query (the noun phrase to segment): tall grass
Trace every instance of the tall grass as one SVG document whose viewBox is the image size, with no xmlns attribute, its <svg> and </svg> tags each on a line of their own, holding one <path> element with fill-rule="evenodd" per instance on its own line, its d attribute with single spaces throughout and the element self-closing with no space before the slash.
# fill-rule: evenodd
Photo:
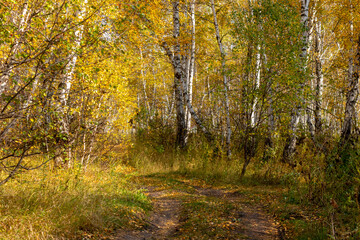
<svg viewBox="0 0 360 240">
<path fill-rule="evenodd" d="M 281 184 L 284 173 L 289 172 L 289 167 L 279 164 L 278 160 L 270 158 L 268 161 L 261 161 L 262 153 L 254 157 L 247 169 L 245 177 L 241 179 L 240 175 L 244 161 L 243 153 L 235 150 L 230 160 L 226 158 L 226 153 L 222 151 L 220 147 L 216 149 L 205 142 L 201 142 L 194 140 L 190 143 L 188 149 L 182 151 L 175 149 L 173 145 L 165 146 L 158 144 L 150 144 L 146 141 L 136 141 L 130 155 L 129 163 L 141 173 L 145 174 L 174 172 L 178 172 L 185 175 L 204 179 L 211 182 L 253 184 Z"/>
<path fill-rule="evenodd" d="M 353 146 L 338 147 L 338 142 L 324 135 L 323 140 L 315 142 L 309 138 L 304 138 L 297 146 L 297 150 L 292 161 L 297 163 L 295 167 L 282 162 L 282 154 L 285 141 L 281 137 L 274 143 L 272 148 L 266 148 L 265 143 L 260 142 L 256 148 L 244 177 L 240 178 L 242 166 L 244 162 L 244 156 L 242 148 L 233 148 L 232 158 L 228 160 L 220 145 L 215 140 L 212 147 L 198 136 L 191 138 L 187 149 L 182 151 L 175 148 L 173 141 L 169 140 L 170 133 L 158 127 L 157 131 L 151 131 L 140 134 L 134 143 L 129 163 L 144 174 L 175 172 L 193 178 L 199 178 L 213 184 L 223 183 L 248 188 L 248 192 L 257 192 L 257 188 L 251 188 L 256 185 L 265 190 L 272 188 L 277 188 L 276 199 L 271 198 L 270 209 L 286 225 L 293 229 L 294 234 L 305 237 L 299 239 L 320 239 L 325 235 L 334 238 L 346 236 L 359 240 L 360 232 L 359 216 L 360 210 L 360 178 L 359 143 Z M 267 200 L 266 191 L 262 191 L 260 198 Z M 295 210 L 289 212 L 289 206 L 293 206 Z M 303 215 L 298 213 L 306 209 Z M 315 143 L 324 143 L 321 146 Z"/>
<path fill-rule="evenodd" d="M 150 203 L 144 194 L 139 191 L 129 180 L 130 172 L 129 168 L 118 166 L 107 168 L 96 166 L 90 166 L 85 174 L 80 168 L 69 170 L 61 170 L 51 171 L 46 168 L 20 174 L 17 178 L 0 188 L 0 239 L 78 239 L 89 238 L 100 239 L 107 235 L 111 235 L 113 231 L 119 228 L 141 226 L 143 222 L 143 216 L 151 207 Z"/>
</svg>

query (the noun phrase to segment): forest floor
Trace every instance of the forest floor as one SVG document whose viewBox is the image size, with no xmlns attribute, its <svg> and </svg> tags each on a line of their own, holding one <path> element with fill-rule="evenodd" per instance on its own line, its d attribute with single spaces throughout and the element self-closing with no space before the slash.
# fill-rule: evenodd
<svg viewBox="0 0 360 240">
<path fill-rule="evenodd" d="M 259 239 L 263 240 L 272 239 L 282 239 L 281 225 L 270 215 L 262 204 L 258 202 L 253 194 L 247 194 L 246 189 L 238 189 L 233 186 L 212 186 L 207 184 L 203 181 L 186 178 L 178 175 L 160 174 L 155 174 L 151 175 L 133 177 L 138 185 L 151 200 L 153 205 L 153 209 L 145 218 L 145 225 L 136 229 L 120 229 L 111 239 L 124 239 L 128 240 L 143 239 Z"/>
<path fill-rule="evenodd" d="M 0 239 L 84 239 L 120 240 L 125 239 L 274 239 L 329 239 L 329 227 L 333 223 L 329 217 L 334 216 L 334 210 L 310 204 L 296 195 L 296 190 L 279 183 L 268 181 L 256 176 L 239 181 L 226 179 L 226 175 L 209 175 L 194 171 L 145 174 L 137 171 L 133 168 L 117 165 L 111 168 L 95 165 L 88 168 L 88 171 L 80 175 L 78 170 L 70 171 L 60 169 L 50 173 L 47 167 L 22 174 L 14 181 L 9 182 L 5 188 L 0 188 Z M 341 215 L 337 212 L 336 221 Z"/>
</svg>

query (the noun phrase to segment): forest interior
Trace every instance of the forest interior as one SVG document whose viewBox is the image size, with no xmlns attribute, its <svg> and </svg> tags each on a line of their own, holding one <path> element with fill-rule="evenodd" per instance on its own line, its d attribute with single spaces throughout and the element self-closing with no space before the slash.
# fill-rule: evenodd
<svg viewBox="0 0 360 240">
<path fill-rule="evenodd" d="M 0 0 L 0 239 L 8 240 L 91 239 L 348 239 L 360 239 L 360 166 L 359 111 L 358 106 L 360 63 L 360 0 L 50 0 Z"/>
</svg>

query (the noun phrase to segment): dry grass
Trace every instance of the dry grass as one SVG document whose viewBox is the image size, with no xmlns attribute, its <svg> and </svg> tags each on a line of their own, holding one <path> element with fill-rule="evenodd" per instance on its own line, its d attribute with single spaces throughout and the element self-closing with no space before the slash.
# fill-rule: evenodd
<svg viewBox="0 0 360 240">
<path fill-rule="evenodd" d="M 284 174 L 292 170 L 285 166 L 280 164 L 273 159 L 266 161 L 261 161 L 257 155 L 250 163 L 248 167 L 244 178 L 240 179 L 240 175 L 244 161 L 242 153 L 236 152 L 233 153 L 231 160 L 228 160 L 225 153 L 219 152 L 214 152 L 213 148 L 202 145 L 203 146 L 193 147 L 184 152 L 178 151 L 174 149 L 165 149 L 165 151 L 158 151 L 158 147 L 150 146 L 138 141 L 134 147 L 131 154 L 130 163 L 141 174 L 165 173 L 178 172 L 184 175 L 191 176 L 215 183 L 220 182 L 225 183 L 252 184 L 250 185 L 265 184 L 276 185 L 280 183 Z"/>
<path fill-rule="evenodd" d="M 120 166 L 105 169 L 100 167 L 91 166 L 85 174 L 80 169 L 68 171 L 64 170 L 50 171 L 46 168 L 21 174 L 17 178 L 0 188 L 0 239 L 80 239 L 84 237 L 98 239 L 111 234 L 114 229 L 125 227 L 135 227 L 143 224 L 142 217 L 146 211 L 150 209 L 150 204 L 145 195 L 136 189 L 128 180 L 131 175 L 130 169 Z"/>
</svg>

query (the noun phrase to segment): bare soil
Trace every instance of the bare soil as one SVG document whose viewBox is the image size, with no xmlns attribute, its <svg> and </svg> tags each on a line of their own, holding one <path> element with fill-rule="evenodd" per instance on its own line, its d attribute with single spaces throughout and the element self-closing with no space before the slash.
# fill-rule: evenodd
<svg viewBox="0 0 360 240">
<path fill-rule="evenodd" d="M 141 230 L 125 231 L 127 230 L 120 231 L 117 235 L 116 239 L 132 240 L 143 239 L 168 239 L 175 231 L 179 223 L 179 216 L 181 208 L 181 200 L 177 199 L 173 197 L 169 196 L 169 191 L 157 191 L 148 189 L 150 190 L 146 193 L 153 201 L 153 209 L 148 220 L 148 224 L 146 228 Z"/>
<path fill-rule="evenodd" d="M 282 239 L 278 232 L 278 229 L 273 218 L 269 216 L 261 206 L 247 203 L 247 199 L 240 193 L 227 191 L 222 189 L 194 187 L 195 192 L 191 194 L 194 197 L 208 197 L 217 198 L 230 203 L 235 203 L 238 208 L 227 217 L 232 218 L 236 216 L 240 219 L 240 223 L 235 221 L 230 221 L 230 227 L 233 231 L 231 235 L 221 237 L 221 239 L 242 239 L 263 240 Z M 158 190 L 153 186 L 149 186 L 146 193 L 153 201 L 153 210 L 147 220 L 149 225 L 140 230 L 122 230 L 117 233 L 115 239 L 133 240 L 138 239 L 178 239 L 179 233 L 179 227 L 182 223 L 180 219 L 182 208 L 182 194 L 188 193 L 178 190 Z M 187 239 L 193 239 L 190 235 Z M 239 236 L 235 238 L 232 236 Z"/>
</svg>

